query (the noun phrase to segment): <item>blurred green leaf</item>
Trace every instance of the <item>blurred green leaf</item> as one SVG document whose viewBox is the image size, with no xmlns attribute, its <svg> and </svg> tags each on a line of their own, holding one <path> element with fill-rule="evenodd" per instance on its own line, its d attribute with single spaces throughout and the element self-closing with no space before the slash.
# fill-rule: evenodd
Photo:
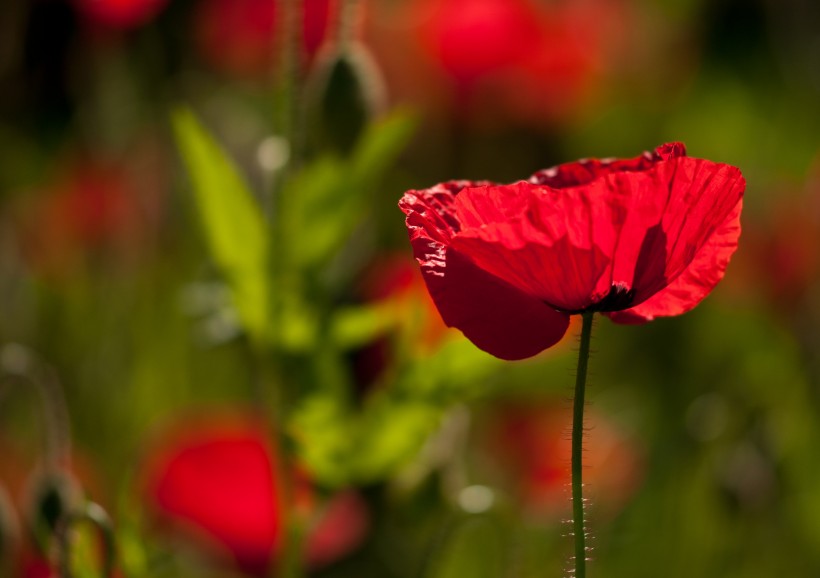
<svg viewBox="0 0 820 578">
<path fill-rule="evenodd" d="M 268 254 L 267 249 L 268 232 L 260 209 L 243 179 L 230 159 L 188 108 L 178 108 L 173 112 L 172 121 L 177 144 L 192 180 L 195 198 L 212 258 L 228 280 L 241 321 L 251 337 L 257 342 L 263 340 L 267 329 L 269 290 L 267 279 Z"/>
<path fill-rule="evenodd" d="M 427 403 L 383 397 L 366 409 L 359 424 L 357 441 L 355 445 L 355 454 L 351 456 L 358 482 L 368 483 L 389 476 L 415 456 L 429 437 L 438 427 L 443 413 L 443 409 Z"/>
<path fill-rule="evenodd" d="M 396 311 L 396 304 L 389 301 L 374 304 L 338 309 L 333 318 L 331 328 L 331 338 L 336 345 L 344 350 L 365 345 L 375 340 L 395 323 Z"/>
<path fill-rule="evenodd" d="M 454 401 L 462 401 L 475 398 L 489 391 L 487 387 L 487 378 L 494 372 L 504 367 L 504 362 L 480 350 L 465 338 L 458 336 L 447 341 L 431 355 L 417 360 L 405 376 L 405 385 L 408 395 L 437 401 L 444 404 Z"/>
<path fill-rule="evenodd" d="M 282 200 L 283 214 L 281 220 L 285 232 L 286 248 L 290 263 L 301 270 L 315 268 L 327 262 L 344 244 L 351 233 L 367 214 L 368 198 L 381 178 L 407 143 L 414 127 L 414 120 L 406 113 L 397 113 L 367 127 L 349 161 L 333 156 L 322 157 L 304 167 L 285 187 Z"/>
<path fill-rule="evenodd" d="M 426 578 L 497 578 L 504 575 L 502 534 L 498 528 L 487 518 L 472 518 L 457 526 L 447 540 L 438 556 L 434 560 Z"/>
<path fill-rule="evenodd" d="M 291 414 L 287 429 L 298 445 L 300 456 L 317 482 L 329 486 L 342 486 L 350 483 L 349 457 L 352 447 L 352 423 L 350 417 L 336 396 L 326 389 L 303 398 L 297 408 Z"/>
<path fill-rule="evenodd" d="M 353 178 L 358 186 L 365 188 L 374 186 L 376 181 L 395 161 L 399 154 L 409 142 L 416 125 L 416 118 L 408 112 L 399 110 L 379 121 L 371 124 L 366 130 L 354 151 L 352 162 Z"/>
</svg>

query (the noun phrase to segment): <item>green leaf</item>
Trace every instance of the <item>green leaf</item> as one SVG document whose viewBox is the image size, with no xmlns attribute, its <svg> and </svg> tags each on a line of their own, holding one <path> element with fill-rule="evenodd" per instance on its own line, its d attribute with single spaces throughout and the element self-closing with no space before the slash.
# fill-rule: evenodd
<svg viewBox="0 0 820 578">
<path fill-rule="evenodd" d="M 316 269 L 325 264 L 335 255 L 366 216 L 370 205 L 368 198 L 374 191 L 380 180 L 409 140 L 415 123 L 412 117 L 404 113 L 396 113 L 368 126 L 355 148 L 351 158 L 347 162 L 335 156 L 322 157 L 306 166 L 286 185 L 282 198 L 282 217 L 289 262 L 299 269 Z"/>
<path fill-rule="evenodd" d="M 472 578 L 496 578 L 504 575 L 504 552 L 501 530 L 487 518 L 472 518 L 457 526 L 449 537 L 438 556 L 434 558 L 430 570 L 426 573 L 427 578 L 460 578 L 468 576 Z"/>
<path fill-rule="evenodd" d="M 443 413 L 442 409 L 433 405 L 385 397 L 369 407 L 361 417 L 355 451 L 351 458 L 353 462 L 355 474 L 360 483 L 369 483 L 389 476 L 416 456 L 429 438 L 439 427 Z"/>
<path fill-rule="evenodd" d="M 336 311 L 333 317 L 330 330 L 332 340 L 339 348 L 348 349 L 362 346 L 372 342 L 384 333 L 395 324 L 397 305 L 391 301 L 384 301 L 370 305 L 343 308 Z"/>
<path fill-rule="evenodd" d="M 369 188 L 375 186 L 376 182 L 395 161 L 402 150 L 407 146 L 415 128 L 416 118 L 408 112 L 399 110 L 368 126 L 353 153 L 352 164 L 353 177 L 358 186 Z"/>
<path fill-rule="evenodd" d="M 351 430 L 354 425 L 339 399 L 326 389 L 305 396 L 291 414 L 287 428 L 289 433 L 297 443 L 300 456 L 316 481 L 325 486 L 342 486 L 350 483 L 349 457 L 353 449 Z"/>
<path fill-rule="evenodd" d="M 213 138 L 188 108 L 177 108 L 172 115 L 172 122 L 177 144 L 193 184 L 194 196 L 212 258 L 230 284 L 235 304 L 244 328 L 255 342 L 263 341 L 267 330 L 269 299 L 269 289 L 267 277 L 268 255 L 268 231 L 260 208 L 235 166 Z"/>
</svg>

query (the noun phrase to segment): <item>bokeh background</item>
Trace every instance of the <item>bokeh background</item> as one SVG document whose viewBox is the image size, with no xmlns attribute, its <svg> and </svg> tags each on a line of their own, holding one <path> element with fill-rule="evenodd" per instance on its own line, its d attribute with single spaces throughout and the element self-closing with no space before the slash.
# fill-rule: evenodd
<svg viewBox="0 0 820 578">
<path fill-rule="evenodd" d="M 116 575 L 137 578 L 279 576 L 422 578 L 562 576 L 569 564 L 568 411 L 576 352 L 572 337 L 530 361 L 502 364 L 442 325 L 412 262 L 398 199 L 405 190 L 456 178 L 515 181 L 545 167 L 583 157 L 633 156 L 670 140 L 685 142 L 690 155 L 740 166 L 748 184 L 740 246 L 721 285 L 692 313 L 635 327 L 596 323 L 585 458 L 594 576 L 736 578 L 820 576 L 820 3 L 800 0 L 3 0 L 0 14 L 0 576 L 56 577 L 53 521 L 90 499 L 110 514 L 116 538 Z M 71 564 L 77 576 L 98 576 L 101 554 L 87 526 L 72 543 Z"/>
</svg>

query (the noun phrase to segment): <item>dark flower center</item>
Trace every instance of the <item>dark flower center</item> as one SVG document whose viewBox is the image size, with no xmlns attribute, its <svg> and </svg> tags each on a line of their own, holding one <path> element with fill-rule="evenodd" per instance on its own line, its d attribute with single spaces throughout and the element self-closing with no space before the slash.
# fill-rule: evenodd
<svg viewBox="0 0 820 578">
<path fill-rule="evenodd" d="M 632 305 L 635 293 L 633 289 L 628 287 L 625 283 L 620 282 L 612 284 L 609 291 L 605 296 L 584 309 L 576 310 L 564 311 L 569 314 L 580 314 L 586 312 L 609 312 L 627 309 Z"/>
<path fill-rule="evenodd" d="M 629 308 L 633 302 L 635 292 L 624 283 L 613 283 L 608 294 L 596 303 L 586 309 L 590 311 L 604 312 L 617 311 Z"/>
</svg>

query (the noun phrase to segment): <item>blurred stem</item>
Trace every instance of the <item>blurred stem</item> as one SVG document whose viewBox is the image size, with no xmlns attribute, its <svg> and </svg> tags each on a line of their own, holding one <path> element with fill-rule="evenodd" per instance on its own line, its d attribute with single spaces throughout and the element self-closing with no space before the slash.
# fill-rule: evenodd
<svg viewBox="0 0 820 578">
<path fill-rule="evenodd" d="M 361 0 L 342 0 L 342 6 L 339 18 L 337 40 L 340 53 L 345 51 L 355 39 L 356 32 L 356 28 L 360 19 L 361 4 Z"/>
<path fill-rule="evenodd" d="M 301 514 L 297 509 L 291 507 L 289 510 L 289 516 L 286 522 L 286 534 L 285 539 L 286 547 L 283 551 L 276 576 L 280 578 L 301 578 L 305 575 L 303 562 L 304 558 L 303 552 L 305 544 L 306 530 L 305 520 Z M 295 502 L 293 493 L 296 488 L 290 487 L 290 494 L 291 506 Z"/>
<path fill-rule="evenodd" d="M 60 382 L 54 369 L 39 358 L 34 352 L 23 346 L 11 343 L 0 348 L 0 394 L 3 394 L 2 385 L 4 381 L 28 381 L 34 388 L 40 397 L 45 439 L 46 462 L 48 467 L 56 469 L 68 467 L 70 460 L 70 429 L 66 403 Z"/>
<path fill-rule="evenodd" d="M 301 100 L 299 92 L 301 84 L 300 80 L 302 35 L 303 23 L 303 0 L 285 0 L 281 2 L 282 17 L 278 32 L 281 39 L 279 59 L 278 63 L 280 71 L 279 81 L 280 97 L 280 107 L 279 130 L 281 135 L 286 141 L 290 149 L 289 159 L 284 169 L 286 182 L 288 176 L 298 167 L 301 155 L 301 141 L 299 136 L 300 104 Z"/>
<path fill-rule="evenodd" d="M 582 317 L 582 327 L 573 406 L 571 462 L 574 548 L 574 578 L 586 578 L 586 530 L 584 518 L 584 506 L 582 472 L 582 446 L 584 431 L 584 420 L 585 390 L 593 316 L 594 312 L 583 312 Z"/>
<path fill-rule="evenodd" d="M 304 0 L 269 0 L 278 2 L 282 15 L 277 32 L 280 39 L 278 64 L 279 72 L 278 84 L 280 103 L 277 129 L 289 148 L 289 159 L 275 180 L 269 207 L 269 218 L 271 227 L 269 272 L 272 282 L 270 323 L 275 335 L 273 347 L 264 363 L 269 370 L 268 376 L 274 389 L 274 430 L 280 457 L 278 472 L 282 487 L 279 498 L 286 521 L 286 530 L 276 564 L 271 564 L 271 575 L 280 578 L 300 578 L 304 575 L 302 522 L 295 506 L 296 480 L 291 443 L 286 431 L 294 401 L 285 366 L 286 361 L 280 345 L 282 316 L 281 312 L 285 270 L 283 245 L 285 241 L 282 226 L 283 204 L 288 202 L 284 194 L 287 184 L 301 165 L 303 152 L 302 127 L 302 60 Z"/>
<path fill-rule="evenodd" d="M 96 503 L 88 502 L 80 510 L 70 513 L 60 520 L 57 530 L 60 578 L 73 578 L 75 574 L 72 569 L 71 562 L 71 531 L 75 525 L 84 522 L 89 522 L 96 528 L 101 538 L 102 548 L 101 577 L 112 578 L 114 570 L 115 544 L 113 525 L 110 518 L 104 509 Z"/>
</svg>

